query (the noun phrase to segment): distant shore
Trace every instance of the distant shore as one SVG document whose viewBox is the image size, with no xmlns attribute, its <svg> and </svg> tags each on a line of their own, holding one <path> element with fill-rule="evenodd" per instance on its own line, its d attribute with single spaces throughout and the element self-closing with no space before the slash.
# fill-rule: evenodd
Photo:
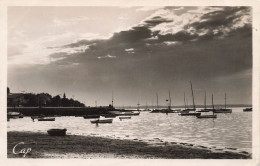
<svg viewBox="0 0 260 166">
<path fill-rule="evenodd" d="M 25 152 L 21 150 L 31 148 L 31 152 L 26 155 L 25 158 L 95 158 L 127 158 L 154 159 L 152 158 L 161 159 L 250 159 L 252 155 L 225 151 L 216 151 L 214 152 L 208 149 L 199 148 L 195 147 L 191 144 L 188 146 L 181 145 L 174 142 L 166 142 L 160 141 L 156 143 L 148 143 L 141 140 L 124 140 L 101 137 L 91 136 L 68 135 L 62 137 L 50 136 L 46 133 L 26 132 L 8 132 L 7 137 L 8 149 L 7 153 L 8 158 L 22 158 L 24 154 L 13 154 L 13 149 L 15 146 L 15 153 Z"/>
</svg>

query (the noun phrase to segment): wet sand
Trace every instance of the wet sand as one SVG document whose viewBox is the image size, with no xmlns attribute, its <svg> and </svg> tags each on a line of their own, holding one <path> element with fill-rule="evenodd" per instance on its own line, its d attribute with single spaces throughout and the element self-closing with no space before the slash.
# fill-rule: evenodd
<svg viewBox="0 0 260 166">
<path fill-rule="evenodd" d="M 98 158 L 127 158 L 133 159 L 137 158 L 144 159 L 250 159 L 252 155 L 226 151 L 214 151 L 204 148 L 195 147 L 191 144 L 186 145 L 160 141 L 158 142 L 148 143 L 141 140 L 125 140 L 110 138 L 91 136 L 68 135 L 66 136 L 50 136 L 46 133 L 20 132 L 8 132 L 7 135 L 8 151 L 8 158 L 22 158 L 24 154 L 13 154 L 13 149 L 16 144 L 20 143 L 15 149 L 16 153 L 25 148 L 25 152 L 29 148 L 31 148 L 31 152 L 26 155 L 25 158 L 81 158 L 85 159 Z"/>
</svg>

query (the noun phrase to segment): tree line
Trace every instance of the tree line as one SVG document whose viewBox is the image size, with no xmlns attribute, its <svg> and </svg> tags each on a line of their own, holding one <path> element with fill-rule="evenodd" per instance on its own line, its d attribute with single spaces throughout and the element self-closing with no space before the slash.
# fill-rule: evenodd
<svg viewBox="0 0 260 166">
<path fill-rule="evenodd" d="M 57 95 L 53 97 L 50 94 L 46 93 L 40 93 L 36 94 L 32 93 L 22 93 L 24 94 L 15 95 L 17 96 L 12 98 L 14 99 L 9 99 L 7 103 L 8 106 L 11 107 L 19 106 L 28 107 L 85 107 L 85 104 L 82 103 L 77 100 L 67 98 L 65 92 L 61 98 L 60 95 Z M 10 94 L 10 90 L 9 87 L 7 91 L 9 97 L 10 96 L 13 94 Z"/>
</svg>

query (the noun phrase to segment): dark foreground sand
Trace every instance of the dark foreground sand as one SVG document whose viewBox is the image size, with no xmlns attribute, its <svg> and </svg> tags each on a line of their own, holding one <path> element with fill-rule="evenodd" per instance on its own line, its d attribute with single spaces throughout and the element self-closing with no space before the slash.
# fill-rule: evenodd
<svg viewBox="0 0 260 166">
<path fill-rule="evenodd" d="M 20 151 L 25 148 L 25 152 L 29 148 L 31 148 L 31 152 L 26 155 L 25 158 L 137 158 L 150 159 L 154 158 L 169 159 L 193 159 L 197 158 L 206 159 L 248 159 L 252 157 L 247 154 L 236 153 L 223 151 L 221 152 L 214 152 L 207 149 L 202 149 L 194 147 L 190 147 L 177 144 L 167 143 L 161 143 L 159 147 L 145 142 L 129 140 L 123 140 L 107 138 L 92 136 L 83 136 L 69 135 L 61 137 L 57 136 L 50 136 L 46 133 L 18 132 L 8 132 L 7 136 L 8 136 L 7 142 L 8 144 L 8 158 L 19 158 L 23 157 L 23 154 L 13 154 L 13 147 L 20 142 L 24 142 L 24 144 L 20 144 L 16 146 L 15 151 L 16 153 Z"/>
</svg>

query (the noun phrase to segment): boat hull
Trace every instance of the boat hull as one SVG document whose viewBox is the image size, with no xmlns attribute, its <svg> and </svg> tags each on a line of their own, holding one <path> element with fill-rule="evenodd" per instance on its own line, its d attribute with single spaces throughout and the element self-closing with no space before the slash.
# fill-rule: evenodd
<svg viewBox="0 0 260 166">
<path fill-rule="evenodd" d="M 197 112 L 209 112 L 213 110 L 214 109 L 203 109 L 196 111 Z"/>
<path fill-rule="evenodd" d="M 49 129 L 51 130 L 47 130 L 47 133 L 51 136 L 65 136 L 66 134 L 67 129 Z"/>
<path fill-rule="evenodd" d="M 131 116 L 122 117 L 124 116 L 118 118 L 121 120 L 124 119 L 131 119 Z"/>
<path fill-rule="evenodd" d="M 102 119 L 104 120 L 97 119 L 99 120 L 94 120 L 90 122 L 92 123 L 112 123 L 113 119 Z"/>
<path fill-rule="evenodd" d="M 195 116 L 200 119 L 205 118 L 217 118 L 217 115 L 201 115 L 199 116 Z"/>
<path fill-rule="evenodd" d="M 215 113 L 232 113 L 232 109 L 216 109 L 212 111 Z"/>
<path fill-rule="evenodd" d="M 148 113 L 177 113 L 181 112 L 181 109 L 177 109 L 171 110 L 173 109 L 170 110 L 167 109 L 163 110 L 153 110 Z"/>
<path fill-rule="evenodd" d="M 55 121 L 55 118 L 39 118 L 38 121 Z"/>
<path fill-rule="evenodd" d="M 128 113 L 126 112 L 124 113 L 116 114 L 116 116 L 137 116 L 141 113 L 140 112 L 136 113 L 130 113 L 132 112 Z"/>
<path fill-rule="evenodd" d="M 242 112 L 252 112 L 252 108 L 246 108 L 242 110 L 244 111 Z"/>
<path fill-rule="evenodd" d="M 198 116 L 202 114 L 199 112 L 191 112 L 193 113 L 187 112 L 182 112 L 178 114 L 181 116 Z"/>
</svg>

